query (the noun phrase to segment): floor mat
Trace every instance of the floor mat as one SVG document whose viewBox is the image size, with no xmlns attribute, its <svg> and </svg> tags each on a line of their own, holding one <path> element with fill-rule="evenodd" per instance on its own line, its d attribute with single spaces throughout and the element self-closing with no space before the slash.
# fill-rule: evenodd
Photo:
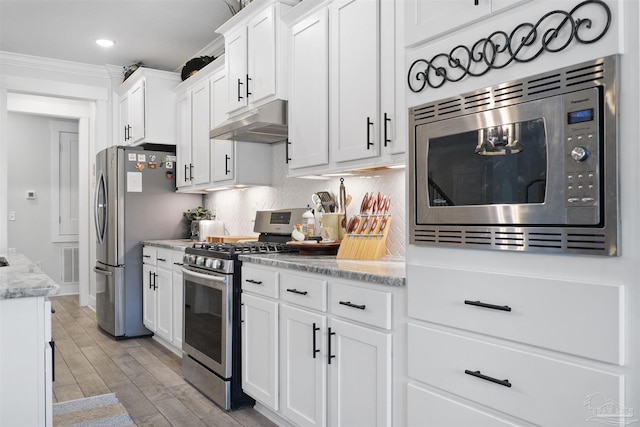
<svg viewBox="0 0 640 427">
<path fill-rule="evenodd" d="M 93 427 L 104 426 L 113 427 L 136 426 L 124 407 L 119 401 L 114 393 L 113 393 L 53 404 L 53 423 L 55 427 L 69 427 L 74 426 Z"/>
</svg>

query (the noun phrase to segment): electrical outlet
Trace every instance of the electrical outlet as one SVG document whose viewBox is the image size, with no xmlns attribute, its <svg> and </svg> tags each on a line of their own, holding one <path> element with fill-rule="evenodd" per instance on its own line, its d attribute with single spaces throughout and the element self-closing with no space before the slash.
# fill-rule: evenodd
<svg viewBox="0 0 640 427">
<path fill-rule="evenodd" d="M 16 215 L 15 211 L 9 211 L 9 221 L 15 221 L 16 219 Z"/>
</svg>

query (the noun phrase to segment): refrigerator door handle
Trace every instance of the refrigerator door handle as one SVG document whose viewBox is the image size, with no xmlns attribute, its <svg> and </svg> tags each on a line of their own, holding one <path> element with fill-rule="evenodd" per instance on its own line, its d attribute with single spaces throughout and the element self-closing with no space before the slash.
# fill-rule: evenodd
<svg viewBox="0 0 640 427">
<path fill-rule="evenodd" d="M 111 271 L 104 270 L 97 267 L 94 267 L 94 272 L 100 274 L 107 276 L 113 276 L 113 272 Z"/>
<path fill-rule="evenodd" d="M 96 229 L 96 232 L 99 244 L 103 244 L 106 231 L 107 218 L 106 217 L 106 210 L 107 206 L 106 199 L 106 186 L 104 174 L 101 172 L 95 194 L 94 207 L 94 221 Z M 102 225 L 100 222 L 99 208 L 104 211 Z M 105 202 L 103 203 L 99 203 L 101 193 L 103 193 Z"/>
</svg>

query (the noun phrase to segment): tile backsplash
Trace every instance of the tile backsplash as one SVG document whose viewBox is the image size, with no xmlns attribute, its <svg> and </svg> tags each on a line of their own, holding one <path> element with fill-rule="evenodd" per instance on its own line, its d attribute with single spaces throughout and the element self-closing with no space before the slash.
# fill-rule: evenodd
<svg viewBox="0 0 640 427">
<path fill-rule="evenodd" d="M 205 196 L 205 206 L 216 211 L 218 219 L 224 221 L 226 233 L 232 235 L 253 235 L 253 224 L 256 210 L 262 210 L 304 207 L 312 205 L 311 198 L 312 193 L 325 190 L 337 195 L 339 191 L 340 177 L 327 180 L 315 180 L 299 178 L 287 178 L 287 166 L 282 160 L 285 156 L 283 143 L 273 144 L 272 186 L 225 190 L 210 193 Z M 390 213 L 393 218 L 387 241 L 387 255 L 405 257 L 405 198 L 405 169 L 384 169 L 363 175 L 344 177 L 344 183 L 348 194 L 352 195 L 352 201 L 347 211 L 348 216 L 358 212 L 364 193 L 378 191 L 391 197 Z"/>
</svg>

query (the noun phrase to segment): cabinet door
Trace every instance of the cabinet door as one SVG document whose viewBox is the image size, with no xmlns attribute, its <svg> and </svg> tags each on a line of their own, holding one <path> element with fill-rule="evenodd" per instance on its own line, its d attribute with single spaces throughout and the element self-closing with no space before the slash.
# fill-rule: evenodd
<svg viewBox="0 0 640 427">
<path fill-rule="evenodd" d="M 210 118 L 211 128 L 216 127 L 227 119 L 228 101 L 228 91 L 226 74 L 224 70 L 221 70 L 213 75 L 210 79 Z"/>
<path fill-rule="evenodd" d="M 131 88 L 129 96 L 129 107 L 130 127 L 131 125 L 128 143 L 133 144 L 144 139 L 145 137 L 145 80 L 141 79 Z"/>
<path fill-rule="evenodd" d="M 156 331 L 157 335 L 170 342 L 172 341 L 173 319 L 173 308 L 172 301 L 173 297 L 172 278 L 172 273 L 170 270 L 162 268 L 156 268 L 156 275 Z"/>
<path fill-rule="evenodd" d="M 491 13 L 491 0 L 406 0 L 404 25 L 405 31 L 405 46 L 413 46 L 453 30 Z"/>
<path fill-rule="evenodd" d="M 323 8 L 301 22 L 293 26 L 291 30 L 292 56 L 292 64 L 290 80 L 291 88 L 291 94 L 289 102 L 289 121 L 290 159 L 289 168 L 294 169 L 327 164 L 329 159 L 329 130 L 328 103 L 329 99 L 328 88 L 328 11 Z"/>
<path fill-rule="evenodd" d="M 274 18 L 274 8 L 277 6 L 270 6 L 250 20 L 247 28 L 248 32 L 248 43 L 247 47 L 248 59 L 248 77 L 246 89 L 249 103 L 254 103 L 276 94 L 276 28 Z"/>
<path fill-rule="evenodd" d="M 228 99 L 227 112 L 230 113 L 239 109 L 247 105 L 247 92 L 246 88 L 248 75 L 247 66 L 247 30 L 244 26 L 225 37 L 225 48 L 226 68 L 228 95 Z"/>
<path fill-rule="evenodd" d="M 211 143 L 209 138 L 210 126 L 210 115 L 209 110 L 210 106 L 209 91 L 209 81 L 205 80 L 192 89 L 192 155 L 193 173 L 192 180 L 193 184 L 201 184 L 210 182 L 210 147 Z"/>
<path fill-rule="evenodd" d="M 396 58 L 396 2 L 392 0 L 380 0 L 381 11 L 380 16 L 380 81 L 385 83 L 380 84 L 380 105 L 381 109 L 380 124 L 380 143 L 383 153 L 396 154 L 405 152 L 405 140 L 402 130 L 406 125 L 406 114 L 402 114 L 404 101 L 403 97 L 397 95 L 396 91 L 400 92 L 404 91 L 404 78 L 402 77 L 405 69 L 398 65 Z M 401 85 L 397 85 L 398 80 L 402 81 Z M 402 30 L 401 26 L 398 31 Z"/>
<path fill-rule="evenodd" d="M 183 306 L 184 302 L 183 287 L 183 275 L 181 271 L 174 271 L 172 273 L 172 288 L 173 292 L 172 303 L 173 310 L 172 314 L 173 320 L 173 343 L 178 349 L 182 349 L 183 333 L 183 313 L 184 309 Z"/>
<path fill-rule="evenodd" d="M 329 425 L 337 427 L 360 426 L 384 426 L 391 425 L 391 375 L 392 371 L 391 358 L 391 334 L 376 331 L 350 323 L 332 319 L 329 323 L 331 346 L 330 351 L 331 363 L 328 367 L 329 389 Z"/>
<path fill-rule="evenodd" d="M 188 92 L 177 99 L 177 142 L 176 153 L 177 157 L 176 172 L 176 186 L 179 188 L 191 186 L 190 173 L 191 159 L 192 155 L 191 148 L 192 131 L 191 126 L 191 92 Z"/>
<path fill-rule="evenodd" d="M 143 323 L 150 331 L 155 332 L 156 330 L 156 293 L 153 285 L 157 283 L 156 272 L 156 267 L 143 264 Z"/>
<path fill-rule="evenodd" d="M 242 385 L 243 391 L 274 411 L 278 410 L 278 303 L 244 293 L 242 293 Z"/>
<path fill-rule="evenodd" d="M 214 163 L 212 168 L 213 178 L 214 182 L 232 181 L 234 178 L 234 141 L 226 140 L 212 140 L 213 158 Z"/>
<path fill-rule="evenodd" d="M 329 5 L 330 15 L 330 69 L 331 159 L 338 162 L 370 158 L 380 155 L 379 131 L 380 127 L 379 118 L 379 52 L 378 31 L 380 0 L 336 0 Z"/>
<path fill-rule="evenodd" d="M 280 326 L 280 351 L 281 413 L 297 425 L 302 426 L 326 426 L 326 378 L 327 364 L 326 353 L 323 349 L 326 336 L 326 317 L 309 311 L 281 305 Z"/>
<path fill-rule="evenodd" d="M 119 127 L 118 132 L 120 144 L 127 145 L 129 144 L 129 128 L 130 124 L 129 119 L 129 93 L 127 93 L 120 99 L 119 106 Z"/>
</svg>

